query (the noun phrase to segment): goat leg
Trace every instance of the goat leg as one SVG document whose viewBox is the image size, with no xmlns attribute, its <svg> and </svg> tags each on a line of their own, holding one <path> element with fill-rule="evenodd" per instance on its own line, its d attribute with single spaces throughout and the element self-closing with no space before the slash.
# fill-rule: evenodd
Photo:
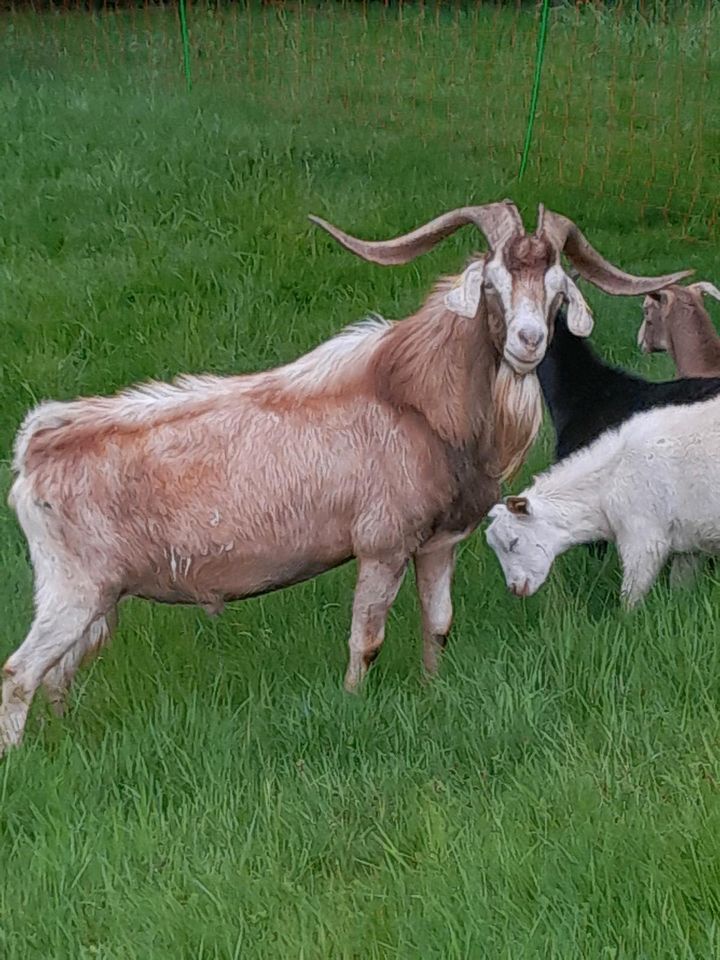
<svg viewBox="0 0 720 960">
<path fill-rule="evenodd" d="M 385 627 L 388 612 L 397 595 L 407 567 L 407 560 L 389 562 L 368 558 L 359 558 L 358 563 L 358 575 L 354 598 L 351 632 L 349 643 L 350 659 L 345 678 L 345 689 L 349 692 L 355 692 L 365 676 L 370 665 L 377 656 L 384 639 Z"/>
<path fill-rule="evenodd" d="M 423 661 L 425 670 L 430 675 L 437 673 L 439 658 L 446 644 L 453 617 L 451 587 L 455 564 L 456 547 L 452 544 L 442 546 L 428 552 L 419 552 L 414 559 L 417 588 L 421 606 L 423 630 Z"/>
</svg>

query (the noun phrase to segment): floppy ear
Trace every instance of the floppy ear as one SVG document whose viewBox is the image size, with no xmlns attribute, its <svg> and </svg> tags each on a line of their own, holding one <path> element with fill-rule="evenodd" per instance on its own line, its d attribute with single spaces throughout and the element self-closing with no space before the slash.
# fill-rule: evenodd
<svg viewBox="0 0 720 960">
<path fill-rule="evenodd" d="M 689 290 L 698 291 L 703 294 L 708 295 L 720 301 L 720 290 L 713 284 L 709 282 L 701 281 L 689 285 Z"/>
<path fill-rule="evenodd" d="M 509 496 L 505 498 L 504 502 L 509 511 L 514 514 L 526 516 L 530 514 L 530 510 L 527 497 L 521 496 Z"/>
<path fill-rule="evenodd" d="M 594 320 L 591 312 L 579 289 L 568 276 L 566 284 L 566 294 L 568 303 L 567 310 L 567 322 L 569 330 L 575 335 L 581 337 L 588 337 L 593 328 Z"/>
<path fill-rule="evenodd" d="M 465 318 L 474 319 L 477 314 L 482 293 L 482 286 L 484 278 L 485 261 L 476 261 L 471 264 L 457 279 L 445 297 L 445 303 L 449 310 Z"/>
</svg>

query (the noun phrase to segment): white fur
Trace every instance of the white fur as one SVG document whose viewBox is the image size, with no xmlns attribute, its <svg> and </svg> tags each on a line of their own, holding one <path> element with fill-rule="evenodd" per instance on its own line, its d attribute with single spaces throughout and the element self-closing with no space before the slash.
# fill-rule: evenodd
<svg viewBox="0 0 720 960">
<path fill-rule="evenodd" d="M 589 335 L 593 327 L 592 314 L 577 286 L 559 265 L 552 266 L 545 272 L 544 283 L 545 295 L 542 303 L 528 292 L 513 289 L 513 278 L 503 263 L 500 248 L 492 258 L 473 261 L 459 277 L 445 295 L 445 306 L 465 318 L 474 318 L 478 311 L 483 291 L 494 293 L 501 302 L 507 326 L 505 349 L 505 359 L 518 374 L 525 374 L 534 369 L 544 356 L 548 337 L 548 310 L 557 296 L 562 295 L 568 305 L 568 326 L 574 334 L 584 337 Z"/>
<path fill-rule="evenodd" d="M 374 315 L 361 322 L 350 326 L 342 332 L 295 361 L 266 374 L 258 374 L 257 377 L 274 376 L 280 378 L 285 385 L 306 395 L 326 392 L 333 383 L 345 384 L 349 366 L 357 365 L 374 350 L 382 336 L 392 328 L 392 323 L 378 315 Z"/>
<path fill-rule="evenodd" d="M 557 293 L 562 293 L 567 301 L 567 320 L 570 331 L 577 336 L 588 337 L 592 331 L 594 325 L 594 321 L 591 311 L 577 286 L 559 265 L 548 270 L 545 277 L 547 302 L 551 303 Z"/>
<path fill-rule="evenodd" d="M 720 398 L 691 405 L 666 407 L 637 414 L 616 430 L 609 431 L 588 447 L 541 474 L 521 496 L 527 498 L 527 516 L 512 512 L 505 503 L 496 505 L 489 515 L 493 520 L 486 532 L 487 540 L 499 558 L 509 589 L 521 595 L 532 595 L 545 581 L 555 558 L 574 544 L 604 539 L 617 543 L 624 571 L 622 592 L 629 606 L 638 602 L 651 586 L 666 559 L 673 553 L 720 552 L 720 485 L 716 482 L 720 453 Z"/>
<path fill-rule="evenodd" d="M 485 260 L 479 260 L 472 263 L 456 280 L 445 296 L 445 303 L 449 310 L 465 318 L 474 319 L 478 312 L 482 291 L 484 276 Z"/>
<path fill-rule="evenodd" d="M 250 392 L 265 384 L 269 387 L 281 385 L 303 396 L 309 396 L 327 391 L 336 381 L 338 385 L 345 383 L 351 367 L 360 365 L 375 348 L 379 340 L 393 325 L 378 315 L 350 326 L 336 336 L 293 362 L 275 369 L 241 377 L 223 377 L 182 375 L 171 384 L 153 381 L 122 391 L 116 397 L 100 397 L 67 402 L 42 402 L 27 415 L 16 437 L 13 460 L 13 470 L 20 474 L 31 437 L 40 430 L 62 426 L 82 416 L 103 417 L 124 423 L 147 422 L 164 415 L 170 410 L 196 404 L 204 399 L 215 400 L 228 393 L 236 394 L 239 388 Z"/>
</svg>

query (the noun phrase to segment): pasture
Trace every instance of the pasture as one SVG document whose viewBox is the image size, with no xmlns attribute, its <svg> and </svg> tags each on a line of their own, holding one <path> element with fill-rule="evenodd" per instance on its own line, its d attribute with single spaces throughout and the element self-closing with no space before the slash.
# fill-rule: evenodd
<svg viewBox="0 0 720 960">
<path fill-rule="evenodd" d="M 342 692 L 354 573 L 352 565 L 287 591 L 231 606 L 214 621 L 198 610 L 126 603 L 114 643 L 77 680 L 66 719 L 52 718 L 38 697 L 23 746 L 0 763 L 0 956 L 5 960 L 124 960 L 164 958 L 498 958 L 711 958 L 720 955 L 720 584 L 712 565 L 693 590 L 670 594 L 664 576 L 637 613 L 620 611 L 618 558 L 576 549 L 558 561 L 544 589 L 525 602 L 508 595 L 496 560 L 478 532 L 462 546 L 455 584 L 455 626 L 438 681 L 422 684 L 418 608 L 410 575 L 391 613 L 384 647 L 359 697 Z M 535 46 L 535 19 L 477 7 L 469 17 L 405 13 L 403 21 L 327 3 L 306 20 L 289 9 L 224 18 L 198 9 L 192 28 L 196 53 L 193 91 L 183 87 L 173 11 L 149 10 L 124 26 L 123 15 L 3 14 L 0 42 L 0 325 L 0 596 L 3 613 L 0 660 L 22 641 L 31 619 L 31 579 L 23 538 L 6 504 L 12 436 L 27 408 L 42 398 L 67 399 L 185 372 L 241 372 L 286 362 L 372 310 L 396 319 L 413 311 L 439 274 L 457 271 L 479 241 L 468 228 L 410 266 L 385 269 L 355 259 L 306 222 L 312 211 L 363 237 L 396 235 L 451 207 L 513 196 L 532 225 L 538 200 L 572 217 L 604 256 L 640 275 L 694 267 L 698 277 L 720 282 L 715 240 L 720 14 L 619 30 L 597 14 L 554 13 L 535 149 L 523 184 L 515 182 Z M 639 355 L 640 301 L 606 296 L 584 284 L 597 318 L 593 341 L 603 355 L 657 379 L 673 375 L 669 358 Z M 547 422 L 514 491 L 551 459 L 551 433 Z M 693 64 L 703 73 L 702 96 L 692 96 Z"/>
</svg>

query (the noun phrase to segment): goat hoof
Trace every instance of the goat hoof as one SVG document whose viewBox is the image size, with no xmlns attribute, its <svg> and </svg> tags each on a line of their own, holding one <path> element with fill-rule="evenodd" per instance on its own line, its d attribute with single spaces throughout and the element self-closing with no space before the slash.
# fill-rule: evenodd
<svg viewBox="0 0 720 960">
<path fill-rule="evenodd" d="M 448 639 L 447 634 L 434 634 L 431 642 L 425 646 L 423 657 L 423 662 L 425 677 L 426 680 L 431 680 L 438 672 L 443 653 L 447 645 Z"/>
<path fill-rule="evenodd" d="M 358 669 L 348 668 L 344 681 L 344 688 L 347 693 L 355 694 L 358 692 L 364 678 L 366 671 L 365 669 Z"/>
</svg>

